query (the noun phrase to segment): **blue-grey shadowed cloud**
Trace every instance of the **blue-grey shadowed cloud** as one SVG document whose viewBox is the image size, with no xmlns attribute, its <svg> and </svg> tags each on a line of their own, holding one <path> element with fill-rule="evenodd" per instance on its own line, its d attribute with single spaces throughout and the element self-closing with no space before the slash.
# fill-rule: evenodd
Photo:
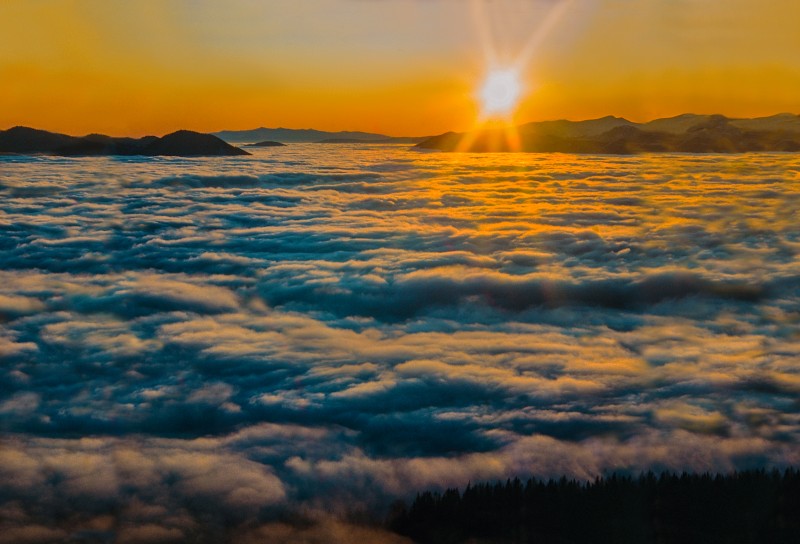
<svg viewBox="0 0 800 544">
<path fill-rule="evenodd" d="M 718 470 L 799 463 L 800 391 L 798 176 L 800 165 L 792 155 L 588 157 L 453 156 L 415 153 L 393 146 L 336 147 L 296 145 L 238 161 L 227 159 L 110 160 L 0 157 L 0 432 L 0 541 L 59 541 L 85 530 L 131 542 L 214 539 L 233 526 L 244 540 L 322 527 L 354 531 L 341 505 L 380 513 L 393 500 L 421 489 L 517 475 L 592 477 L 611 470 L 671 469 Z M 292 529 L 279 521 L 300 511 L 310 525 Z"/>
</svg>

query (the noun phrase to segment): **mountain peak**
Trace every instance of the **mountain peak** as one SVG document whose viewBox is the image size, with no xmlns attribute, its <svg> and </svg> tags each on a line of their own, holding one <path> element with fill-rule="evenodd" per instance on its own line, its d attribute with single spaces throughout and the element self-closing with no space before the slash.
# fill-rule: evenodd
<svg viewBox="0 0 800 544">
<path fill-rule="evenodd" d="M 100 134 L 92 134 L 81 137 L 70 136 L 21 126 L 17 126 L 5 131 L 0 131 L 0 152 L 9 153 L 47 153 L 59 155 L 135 155 L 214 156 L 249 155 L 246 151 L 237 148 L 210 134 L 204 134 L 187 130 L 179 130 L 160 138 L 152 136 L 137 139 L 112 137 Z"/>
</svg>

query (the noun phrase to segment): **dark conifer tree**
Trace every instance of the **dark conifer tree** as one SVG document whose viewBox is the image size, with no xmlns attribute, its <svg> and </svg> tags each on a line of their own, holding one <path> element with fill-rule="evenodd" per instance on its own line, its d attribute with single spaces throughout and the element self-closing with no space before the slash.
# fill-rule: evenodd
<svg viewBox="0 0 800 544">
<path fill-rule="evenodd" d="M 782 472 L 759 470 L 720 475 L 703 474 L 645 473 L 635 477 L 614 474 L 588 482 L 579 482 L 565 478 L 546 481 L 531 479 L 524 483 L 516 477 L 505 482 L 468 484 L 463 493 L 450 488 L 443 493 L 427 491 L 419 494 L 408 510 L 395 508 L 390 524 L 393 530 L 423 544 L 457 544 L 469 541 L 548 544 L 615 543 L 745 544 L 756 543 L 795 544 L 800 542 L 800 471 L 788 469 Z"/>
</svg>

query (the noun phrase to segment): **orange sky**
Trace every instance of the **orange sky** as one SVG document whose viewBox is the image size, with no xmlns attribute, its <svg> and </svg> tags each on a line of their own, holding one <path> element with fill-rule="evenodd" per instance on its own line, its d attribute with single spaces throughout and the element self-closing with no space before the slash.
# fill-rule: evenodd
<svg viewBox="0 0 800 544">
<path fill-rule="evenodd" d="M 160 134 L 180 128 L 206 131 L 274 126 L 336 130 L 366 130 L 398 135 L 422 135 L 470 128 L 476 116 L 475 91 L 486 68 L 482 29 L 502 60 L 512 60 L 536 32 L 556 0 L 273 0 L 264 3 L 252 0 L 3 0 L 0 4 L 0 129 L 20 124 L 71 133 Z M 800 114 L 800 2 L 789 0 L 573 0 L 525 64 L 528 93 L 516 116 L 517 121 L 563 118 L 580 119 L 612 114 L 640 120 L 688 112 L 751 116 L 790 111 Z"/>
</svg>

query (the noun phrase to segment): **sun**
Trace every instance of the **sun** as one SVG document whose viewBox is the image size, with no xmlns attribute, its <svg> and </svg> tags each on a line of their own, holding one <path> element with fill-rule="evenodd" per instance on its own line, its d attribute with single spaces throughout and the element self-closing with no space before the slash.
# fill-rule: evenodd
<svg viewBox="0 0 800 544">
<path fill-rule="evenodd" d="M 519 71 L 512 68 L 490 69 L 479 91 L 479 97 L 483 118 L 508 118 L 513 114 L 522 96 L 523 88 Z"/>
</svg>

